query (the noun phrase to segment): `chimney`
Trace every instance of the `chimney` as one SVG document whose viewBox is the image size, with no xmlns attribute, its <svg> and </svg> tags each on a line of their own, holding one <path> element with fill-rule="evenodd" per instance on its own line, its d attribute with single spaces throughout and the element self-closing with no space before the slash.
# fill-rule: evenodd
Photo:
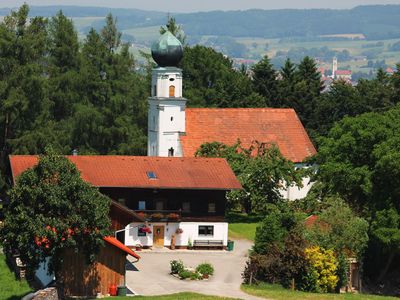
<svg viewBox="0 0 400 300">
<path fill-rule="evenodd" d="M 77 149 L 73 149 L 72 154 L 74 156 L 78 156 L 78 150 Z"/>
</svg>

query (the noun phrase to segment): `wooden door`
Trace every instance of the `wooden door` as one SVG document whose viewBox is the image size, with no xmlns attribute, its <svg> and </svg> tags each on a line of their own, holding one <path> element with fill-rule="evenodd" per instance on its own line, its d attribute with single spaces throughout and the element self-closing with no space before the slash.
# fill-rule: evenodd
<svg viewBox="0 0 400 300">
<path fill-rule="evenodd" d="M 164 226 L 153 226 L 153 245 L 156 247 L 164 247 Z"/>
</svg>

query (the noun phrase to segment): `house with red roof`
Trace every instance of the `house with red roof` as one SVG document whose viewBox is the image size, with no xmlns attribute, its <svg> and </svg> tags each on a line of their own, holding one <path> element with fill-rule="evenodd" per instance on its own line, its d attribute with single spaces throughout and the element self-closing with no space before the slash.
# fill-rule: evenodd
<svg viewBox="0 0 400 300">
<path fill-rule="evenodd" d="M 304 159 L 315 154 L 316 150 L 313 145 L 294 109 L 248 108 L 186 108 L 187 99 L 182 96 L 182 70 L 177 67 L 183 55 L 182 45 L 176 40 L 170 41 L 171 37 L 164 34 L 160 39 L 159 43 L 152 48 L 152 55 L 158 66 L 153 69 L 151 97 L 147 100 L 149 104 L 148 123 L 148 156 L 157 157 L 194 157 L 197 149 L 203 144 L 209 142 L 220 142 L 230 145 L 235 144 L 239 139 L 245 147 L 256 141 L 262 143 L 276 145 L 284 156 L 300 166 Z M 307 177 L 304 181 L 305 188 L 294 187 L 282 192 L 287 199 L 296 199 L 303 198 L 311 186 L 310 181 Z"/>
<path fill-rule="evenodd" d="M 105 156 L 66 156 L 80 171 L 82 179 L 98 188 L 100 192 L 113 199 L 110 212 L 113 225 L 113 230 L 117 231 L 116 237 L 130 248 L 141 247 L 159 247 L 186 248 L 190 246 L 206 248 L 226 248 L 228 239 L 228 224 L 225 219 L 226 192 L 242 188 L 225 159 L 218 158 L 172 157 Z M 21 173 L 37 164 L 39 156 L 21 155 L 10 155 L 10 163 L 13 180 L 17 183 L 18 177 Z"/>
</svg>

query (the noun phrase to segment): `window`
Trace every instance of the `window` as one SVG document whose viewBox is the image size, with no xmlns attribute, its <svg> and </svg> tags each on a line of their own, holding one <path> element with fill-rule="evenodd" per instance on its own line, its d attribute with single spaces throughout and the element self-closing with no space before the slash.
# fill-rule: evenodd
<svg viewBox="0 0 400 300">
<path fill-rule="evenodd" d="M 156 203 L 156 210 L 163 210 L 164 208 L 164 202 L 161 200 L 157 200 Z"/>
<path fill-rule="evenodd" d="M 198 233 L 199 236 L 213 236 L 214 234 L 214 226 L 199 226 Z"/>
<path fill-rule="evenodd" d="M 155 172 L 152 171 L 148 171 L 147 174 L 148 178 L 151 179 L 157 179 L 157 177 L 155 173 Z"/>
<path fill-rule="evenodd" d="M 172 84 L 169 88 L 169 97 L 175 97 L 175 86 L 173 85 Z"/>
<path fill-rule="evenodd" d="M 185 212 L 190 212 L 190 202 L 183 202 L 182 205 L 182 211 Z"/>
<path fill-rule="evenodd" d="M 214 202 L 209 202 L 208 205 L 208 212 L 211 213 L 215 213 L 216 211 L 216 203 Z"/>
<path fill-rule="evenodd" d="M 173 157 L 174 155 L 174 148 L 170 147 L 172 148 L 168 149 L 168 155 L 169 157 Z"/>
<path fill-rule="evenodd" d="M 138 210 L 146 210 L 146 202 L 144 201 L 139 201 L 138 204 Z"/>
<path fill-rule="evenodd" d="M 146 236 L 146 232 L 142 230 L 142 227 L 138 227 L 138 231 L 137 236 L 140 237 Z"/>
<path fill-rule="evenodd" d="M 153 87 L 153 96 L 156 97 L 157 97 L 157 87 L 155 84 Z"/>
</svg>

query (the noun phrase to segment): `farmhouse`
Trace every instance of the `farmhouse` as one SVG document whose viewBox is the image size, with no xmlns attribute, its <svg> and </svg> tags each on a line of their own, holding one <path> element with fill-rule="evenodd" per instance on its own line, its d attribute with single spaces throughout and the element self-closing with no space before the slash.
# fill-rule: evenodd
<svg viewBox="0 0 400 300">
<path fill-rule="evenodd" d="M 181 44 L 168 30 L 152 48 L 152 55 L 158 66 L 153 69 L 151 98 L 147 99 L 149 103 L 148 124 L 148 155 L 159 157 L 194 157 L 196 150 L 205 142 L 220 142 L 231 145 L 240 140 L 245 147 L 256 141 L 260 143 L 276 145 L 284 156 L 301 167 L 304 159 L 315 154 L 316 151 L 294 109 L 246 108 L 232 108 L 228 109 L 208 108 L 186 108 L 187 99 L 182 96 L 182 87 L 183 81 L 182 70 L 177 67 L 183 55 L 183 49 Z M 304 198 L 311 186 L 309 178 L 305 178 L 303 183 L 304 187 L 300 188 L 294 186 L 281 192 L 286 198 L 291 199 Z"/>
<path fill-rule="evenodd" d="M 226 192 L 233 189 L 241 189 L 241 186 L 225 159 L 215 158 L 144 157 L 130 156 L 67 156 L 71 162 L 75 164 L 84 180 L 99 188 L 100 192 L 115 200 L 111 208 L 111 213 L 114 230 L 125 228 L 118 237 L 126 245 L 133 248 L 139 245 L 145 247 L 170 247 L 185 248 L 189 246 L 213 248 L 223 248 L 227 246 L 228 230 L 228 224 L 225 220 Z M 25 170 L 35 165 L 38 160 L 37 156 L 18 156 L 10 156 L 11 169 L 14 180 Z"/>
</svg>

